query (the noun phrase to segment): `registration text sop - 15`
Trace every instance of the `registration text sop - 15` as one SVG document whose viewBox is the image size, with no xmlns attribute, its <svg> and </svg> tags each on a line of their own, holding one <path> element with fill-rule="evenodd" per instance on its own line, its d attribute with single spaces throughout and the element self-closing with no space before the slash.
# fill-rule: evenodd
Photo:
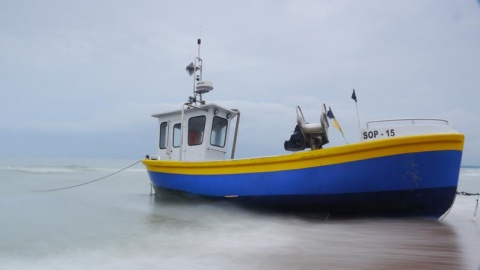
<svg viewBox="0 0 480 270">
<path fill-rule="evenodd" d="M 377 131 L 379 130 L 374 130 L 364 131 L 363 134 L 363 139 L 371 139 L 379 137 L 393 137 L 395 136 L 395 132 L 394 129 L 388 129 L 384 131 L 386 132 Z"/>
</svg>

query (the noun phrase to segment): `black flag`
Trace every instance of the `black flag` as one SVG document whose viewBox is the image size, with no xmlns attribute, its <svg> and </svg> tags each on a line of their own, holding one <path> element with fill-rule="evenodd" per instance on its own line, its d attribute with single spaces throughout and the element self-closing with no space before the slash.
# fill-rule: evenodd
<svg viewBox="0 0 480 270">
<path fill-rule="evenodd" d="M 354 88 L 353 91 L 351 98 L 356 102 L 357 102 L 357 99 Z"/>
</svg>

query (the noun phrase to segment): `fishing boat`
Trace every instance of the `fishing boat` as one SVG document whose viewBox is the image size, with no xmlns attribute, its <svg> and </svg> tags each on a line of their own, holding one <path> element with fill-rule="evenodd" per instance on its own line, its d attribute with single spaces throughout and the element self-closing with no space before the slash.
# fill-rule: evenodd
<svg viewBox="0 0 480 270">
<path fill-rule="evenodd" d="M 204 95 L 213 90 L 212 83 L 202 79 L 203 62 L 199 55 L 185 68 L 193 78 L 193 94 L 179 109 L 151 115 L 158 120 L 158 141 L 156 155 L 150 155 L 142 161 L 148 172 L 151 183 L 157 194 L 172 193 L 222 200 L 279 211 L 317 212 L 335 216 L 376 216 L 429 217 L 438 218 L 445 214 L 453 204 L 456 194 L 464 141 L 464 135 L 452 128 L 447 121 L 436 119 L 399 119 L 372 121 L 360 130 L 361 138 L 357 143 L 328 147 L 329 112 L 324 104 L 320 109 L 320 120 L 316 123 L 307 123 L 300 107 L 296 107 L 296 124 L 294 133 L 286 135 L 291 138 L 283 143 L 286 153 L 281 155 L 246 158 L 234 158 L 240 121 L 240 111 L 204 101 Z M 198 40 L 199 52 L 201 40 Z"/>
</svg>

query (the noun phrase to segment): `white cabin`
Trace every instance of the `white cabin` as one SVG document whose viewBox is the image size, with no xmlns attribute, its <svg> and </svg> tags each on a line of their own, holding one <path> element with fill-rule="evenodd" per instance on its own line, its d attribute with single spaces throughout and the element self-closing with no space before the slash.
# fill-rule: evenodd
<svg viewBox="0 0 480 270">
<path fill-rule="evenodd" d="M 159 127 L 157 151 L 158 156 L 153 156 L 152 159 L 190 161 L 223 160 L 227 159 L 229 133 L 231 132 L 232 120 L 236 117 L 236 124 L 234 129 L 234 134 L 233 145 L 231 151 L 231 159 L 234 158 L 236 140 L 238 131 L 240 112 L 235 109 L 227 109 L 215 104 L 206 104 L 203 95 L 208 93 L 213 90 L 213 83 L 202 80 L 203 61 L 200 57 L 200 50 L 201 40 L 197 39 L 198 55 L 186 68 L 187 73 L 193 77 L 193 95 L 189 97 L 189 101 L 178 110 L 151 115 L 158 119 Z"/>
<path fill-rule="evenodd" d="M 233 158 L 235 147 L 237 130 L 239 118 L 239 111 L 234 109 L 227 109 L 215 104 L 199 105 L 185 104 L 182 109 L 169 112 L 151 115 L 158 119 L 159 126 L 159 130 L 157 152 L 160 159 L 165 160 L 197 161 L 210 160 L 223 160 L 227 159 L 228 146 L 229 142 L 228 138 L 231 131 L 232 120 L 237 116 L 236 127 L 234 128 L 235 136 L 233 143 L 231 159 Z"/>
</svg>

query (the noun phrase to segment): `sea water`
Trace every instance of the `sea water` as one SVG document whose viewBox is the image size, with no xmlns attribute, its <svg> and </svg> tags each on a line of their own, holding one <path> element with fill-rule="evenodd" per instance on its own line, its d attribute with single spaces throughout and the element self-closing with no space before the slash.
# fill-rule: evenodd
<svg viewBox="0 0 480 270">
<path fill-rule="evenodd" d="M 148 176 L 142 165 L 138 164 L 120 173 L 90 184 L 58 191 L 41 191 L 77 185 L 109 175 L 136 162 L 135 160 L 23 159 L 0 159 L 0 269 L 480 269 L 480 216 L 474 221 L 476 197 L 458 196 L 448 216 L 441 221 L 425 219 L 356 219 L 332 220 L 319 216 L 292 215 L 258 212 L 219 202 L 192 201 L 151 196 Z M 475 193 L 480 191 L 480 168 L 470 167 L 461 169 L 459 190 Z"/>
</svg>

